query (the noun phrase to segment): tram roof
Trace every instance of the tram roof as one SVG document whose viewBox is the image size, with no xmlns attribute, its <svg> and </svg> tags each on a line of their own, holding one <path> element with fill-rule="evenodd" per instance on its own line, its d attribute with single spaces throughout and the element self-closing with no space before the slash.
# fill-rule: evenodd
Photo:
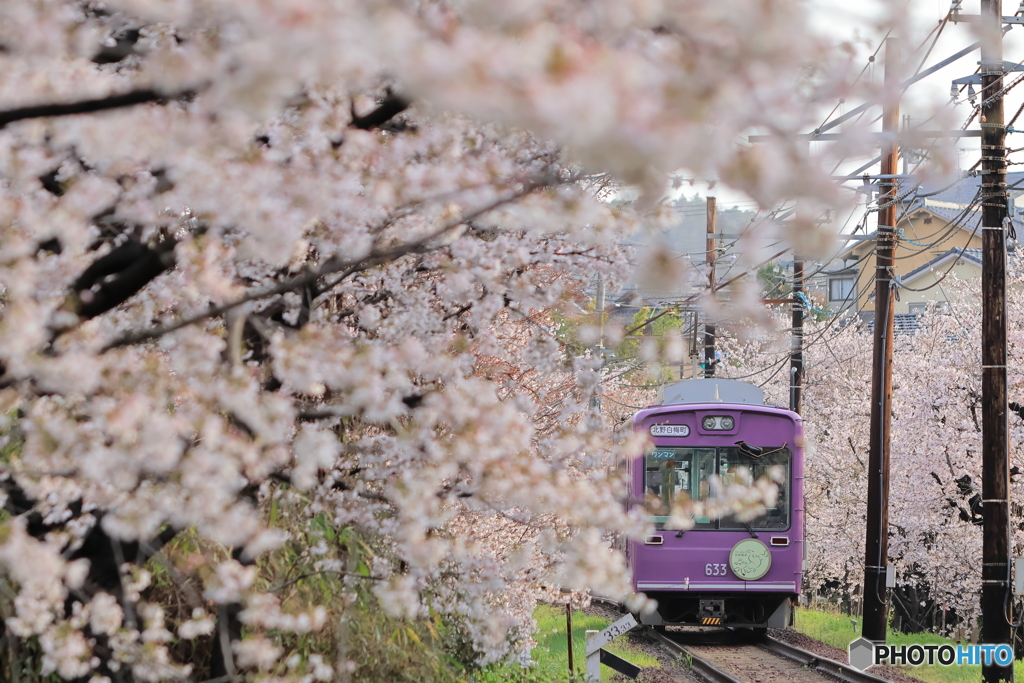
<svg viewBox="0 0 1024 683">
<path fill-rule="evenodd" d="M 660 393 L 660 405 L 669 405 L 699 403 L 723 403 L 764 405 L 764 393 L 761 388 L 738 380 L 711 378 L 687 380 L 666 385 Z"/>
</svg>

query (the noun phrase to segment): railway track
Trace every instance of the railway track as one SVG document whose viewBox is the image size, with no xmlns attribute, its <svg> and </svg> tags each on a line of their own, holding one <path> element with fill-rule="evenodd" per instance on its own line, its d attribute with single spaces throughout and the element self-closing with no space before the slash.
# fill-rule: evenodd
<svg viewBox="0 0 1024 683">
<path fill-rule="evenodd" d="M 820 683 L 825 680 L 847 683 L 886 683 L 884 679 L 852 668 L 766 636 L 755 642 L 742 642 L 737 635 L 725 633 L 721 642 L 711 645 L 706 637 L 688 642 L 685 634 L 671 631 L 663 634 L 650 629 L 649 634 L 657 643 L 685 657 L 694 672 L 711 683 Z"/>
<path fill-rule="evenodd" d="M 824 680 L 846 683 L 890 683 L 884 679 L 807 651 L 765 635 L 755 639 L 743 631 L 674 631 L 659 632 L 650 627 L 642 627 L 656 643 L 687 658 L 692 671 L 711 683 L 820 683 Z M 594 595 L 593 602 L 623 611 L 622 603 Z"/>
</svg>

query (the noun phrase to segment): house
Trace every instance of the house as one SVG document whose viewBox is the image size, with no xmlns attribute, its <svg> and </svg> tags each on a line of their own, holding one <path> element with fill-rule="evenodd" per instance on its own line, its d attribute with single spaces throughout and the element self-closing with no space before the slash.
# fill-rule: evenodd
<svg viewBox="0 0 1024 683">
<path fill-rule="evenodd" d="M 952 296 L 947 284 L 952 276 L 962 279 L 980 278 L 982 237 L 980 228 L 981 210 L 975 199 L 980 189 L 981 176 L 967 177 L 951 186 L 936 190 L 920 189 L 905 199 L 897 213 L 897 228 L 900 238 L 895 251 L 893 273 L 899 299 L 893 303 L 896 316 L 923 312 L 931 301 L 940 306 Z M 846 246 L 823 275 L 827 278 L 827 305 L 832 311 L 851 310 L 864 315 L 874 311 L 874 293 L 876 232 Z M 1024 193 L 1024 172 L 1006 174 L 1012 201 Z M 1013 209 L 1013 226 L 1024 237 L 1024 221 L 1017 210 Z M 1008 239 L 1008 249 L 1016 249 L 1016 241 Z M 1022 187 L 1012 188 L 1018 181 Z"/>
</svg>

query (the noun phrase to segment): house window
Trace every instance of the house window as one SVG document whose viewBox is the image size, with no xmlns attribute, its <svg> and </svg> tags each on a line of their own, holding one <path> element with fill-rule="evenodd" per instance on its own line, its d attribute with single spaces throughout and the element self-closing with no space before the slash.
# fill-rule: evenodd
<svg viewBox="0 0 1024 683">
<path fill-rule="evenodd" d="M 916 303 L 909 303 L 908 306 L 909 313 L 917 315 L 921 315 L 926 314 L 928 305 L 927 302 L 918 302 Z"/>
<path fill-rule="evenodd" d="M 829 301 L 834 302 L 846 301 L 852 299 L 855 285 L 855 277 L 835 277 L 829 279 Z"/>
</svg>

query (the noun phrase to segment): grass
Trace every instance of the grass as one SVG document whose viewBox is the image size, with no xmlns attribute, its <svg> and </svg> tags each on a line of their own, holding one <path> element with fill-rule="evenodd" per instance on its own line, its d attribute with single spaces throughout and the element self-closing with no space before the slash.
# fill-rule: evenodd
<svg viewBox="0 0 1024 683">
<path fill-rule="evenodd" d="M 530 654 L 535 662 L 535 672 L 546 680 L 559 681 L 568 681 L 568 646 L 566 634 L 566 617 L 565 608 L 539 605 L 533 614 L 539 628 L 535 638 L 537 645 Z M 581 681 L 585 670 L 585 648 L 586 630 L 600 630 L 608 626 L 612 621 L 599 617 L 587 615 L 578 610 L 572 614 L 574 663 L 577 676 Z M 645 653 L 623 636 L 604 648 L 640 667 L 658 667 L 661 663 L 655 658 Z M 609 681 L 615 673 L 606 667 L 602 667 L 602 680 Z"/>
<path fill-rule="evenodd" d="M 831 646 L 846 650 L 850 642 L 860 637 L 860 618 L 856 619 L 857 625 L 856 630 L 849 616 L 835 612 L 813 610 L 801 608 L 797 610 L 795 627 L 797 631 Z M 969 665 L 944 667 L 939 665 L 898 667 L 907 673 L 928 683 L 975 683 L 981 680 L 981 665 Z M 932 644 L 947 644 L 958 645 L 957 641 L 930 633 L 906 634 L 888 628 L 886 642 L 891 645 Z M 1017 660 L 1014 665 L 1015 677 L 1018 681 L 1024 675 L 1024 660 Z"/>
</svg>

